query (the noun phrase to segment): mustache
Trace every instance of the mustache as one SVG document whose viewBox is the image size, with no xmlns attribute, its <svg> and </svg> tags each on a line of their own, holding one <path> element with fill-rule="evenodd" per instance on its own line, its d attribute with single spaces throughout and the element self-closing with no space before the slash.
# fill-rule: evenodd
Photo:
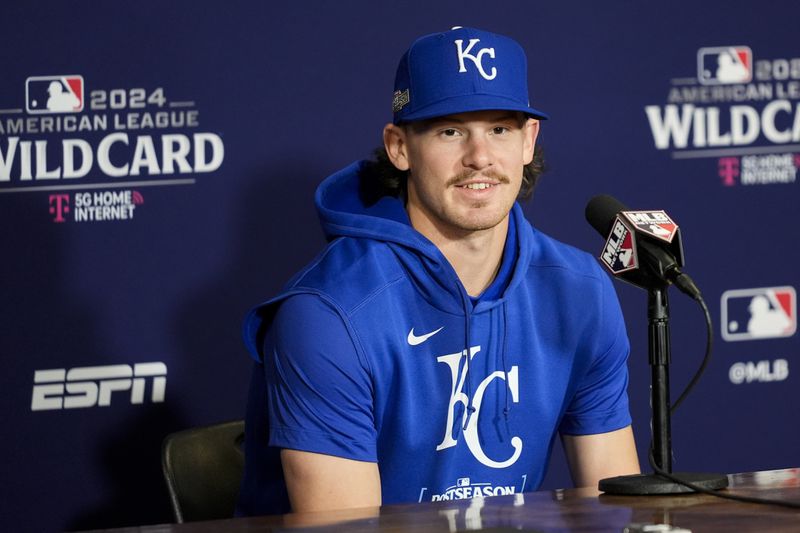
<svg viewBox="0 0 800 533">
<path fill-rule="evenodd" d="M 507 184 L 511 182 L 507 176 L 493 169 L 489 169 L 485 171 L 479 171 L 471 169 L 465 169 L 446 181 L 446 186 L 458 186 L 472 179 L 477 176 L 485 177 L 503 184 Z"/>
</svg>

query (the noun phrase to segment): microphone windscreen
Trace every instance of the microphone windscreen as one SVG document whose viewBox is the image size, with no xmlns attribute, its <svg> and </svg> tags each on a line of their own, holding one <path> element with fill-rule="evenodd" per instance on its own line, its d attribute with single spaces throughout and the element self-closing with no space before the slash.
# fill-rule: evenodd
<svg viewBox="0 0 800 533">
<path fill-rule="evenodd" d="M 621 211 L 626 211 L 627 207 L 614 197 L 605 194 L 593 197 L 588 203 L 585 209 L 585 216 L 590 225 L 596 229 L 601 235 L 604 238 L 608 237 L 611 228 L 617 214 Z"/>
</svg>

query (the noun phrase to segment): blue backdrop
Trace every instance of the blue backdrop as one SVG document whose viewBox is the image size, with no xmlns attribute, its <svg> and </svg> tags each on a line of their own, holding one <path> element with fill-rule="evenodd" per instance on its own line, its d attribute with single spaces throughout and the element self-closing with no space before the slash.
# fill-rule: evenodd
<svg viewBox="0 0 800 533">
<path fill-rule="evenodd" d="M 603 241 L 583 220 L 584 204 L 595 194 L 608 191 L 638 209 L 666 209 L 682 227 L 687 266 L 708 300 L 714 319 L 716 349 L 705 379 L 673 418 L 675 469 L 733 472 L 797 466 L 800 429 L 790 420 L 798 399 L 796 313 L 798 247 L 796 170 L 800 162 L 800 48 L 793 23 L 800 11 L 797 1 L 614 2 L 466 1 L 420 2 L 148 2 L 17 2 L 5 6 L 0 21 L 0 228 L 0 341 L 3 441 L 2 521 L 9 530 L 83 529 L 171 521 L 160 469 L 160 445 L 165 433 L 242 416 L 250 364 L 239 337 L 240 322 L 248 307 L 273 293 L 324 244 L 311 201 L 314 187 L 325 176 L 372 151 L 389 116 L 395 63 L 414 37 L 458 25 L 476 26 L 515 37 L 529 53 L 532 102 L 552 115 L 540 137 L 550 167 L 525 212 L 540 229 L 598 255 Z M 645 465 L 649 430 L 646 295 L 638 289 L 617 283 L 632 342 L 630 394 L 640 458 Z M 677 292 L 672 299 L 674 396 L 700 364 L 705 336 L 701 312 Z M 560 452 L 556 452 L 545 488 L 570 485 Z"/>
</svg>

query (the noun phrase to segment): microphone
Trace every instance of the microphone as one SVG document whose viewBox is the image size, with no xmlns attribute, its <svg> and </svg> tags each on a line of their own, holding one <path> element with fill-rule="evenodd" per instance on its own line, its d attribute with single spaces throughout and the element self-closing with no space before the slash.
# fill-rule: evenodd
<svg viewBox="0 0 800 533">
<path fill-rule="evenodd" d="M 679 227 L 664 211 L 632 211 L 614 197 L 607 195 L 597 195 L 589 201 L 585 210 L 586 219 L 606 240 L 606 244 L 600 256 L 601 261 L 613 275 L 636 286 L 647 289 L 667 286 L 673 284 L 680 290 L 695 300 L 701 298 L 700 291 L 689 276 L 680 270 L 683 265 L 683 252 Z"/>
</svg>

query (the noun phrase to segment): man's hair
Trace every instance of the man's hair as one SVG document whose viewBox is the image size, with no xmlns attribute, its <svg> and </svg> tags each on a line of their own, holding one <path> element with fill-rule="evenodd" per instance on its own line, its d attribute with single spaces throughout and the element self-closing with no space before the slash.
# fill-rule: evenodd
<svg viewBox="0 0 800 533">
<path fill-rule="evenodd" d="M 366 205 L 371 205 L 384 196 L 405 197 L 409 171 L 403 171 L 396 168 L 390 160 L 385 148 L 381 146 L 373 151 L 373 159 L 367 162 L 362 169 L 360 177 L 360 190 L 362 199 Z M 518 196 L 518 200 L 526 200 L 530 198 L 541 175 L 546 169 L 544 162 L 544 155 L 541 146 L 537 145 L 534 150 L 534 156 L 531 162 L 523 167 L 523 174 L 521 186 Z"/>
</svg>

